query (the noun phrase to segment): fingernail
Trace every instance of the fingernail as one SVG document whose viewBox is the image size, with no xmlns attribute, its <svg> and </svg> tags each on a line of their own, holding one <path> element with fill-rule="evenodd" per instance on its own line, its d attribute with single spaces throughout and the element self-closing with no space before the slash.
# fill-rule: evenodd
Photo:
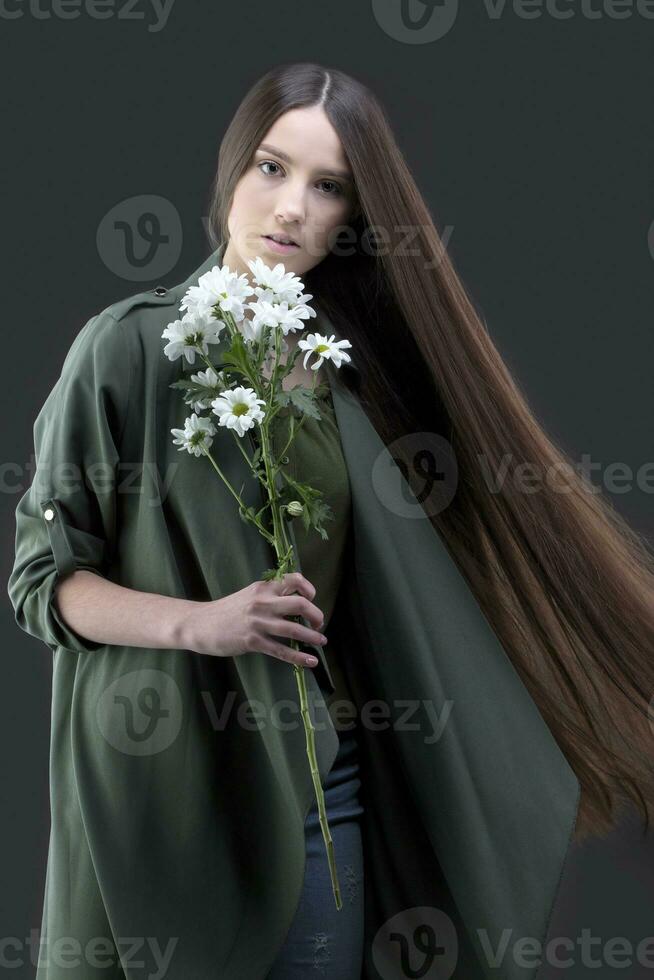
<svg viewBox="0 0 654 980">
<path fill-rule="evenodd" d="M 321 634 L 321 638 L 323 642 L 323 643 L 327 643 L 328 641 L 327 637 L 325 635 Z"/>
<path fill-rule="evenodd" d="M 318 662 L 317 658 L 311 656 L 307 656 L 305 660 L 305 663 L 309 666 L 316 666 Z"/>
</svg>

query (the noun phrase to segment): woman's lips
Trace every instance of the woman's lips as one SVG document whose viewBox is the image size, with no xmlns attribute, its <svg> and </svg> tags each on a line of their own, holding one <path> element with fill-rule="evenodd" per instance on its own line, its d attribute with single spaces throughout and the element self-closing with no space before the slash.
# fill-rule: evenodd
<svg viewBox="0 0 654 980">
<path fill-rule="evenodd" d="M 280 254 L 287 254 L 292 252 L 298 248 L 299 246 L 295 244 L 283 244 L 278 242 L 266 235 L 263 235 L 262 237 L 270 249 Z"/>
</svg>

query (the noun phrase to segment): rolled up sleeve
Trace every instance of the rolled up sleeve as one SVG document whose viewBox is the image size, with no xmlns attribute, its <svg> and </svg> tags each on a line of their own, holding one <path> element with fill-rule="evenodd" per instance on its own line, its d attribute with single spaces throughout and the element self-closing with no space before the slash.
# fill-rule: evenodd
<svg viewBox="0 0 654 980">
<path fill-rule="evenodd" d="M 34 452 L 36 465 L 31 485 L 20 499 L 16 509 L 15 559 L 7 587 L 18 626 L 54 649 L 94 652 L 105 645 L 80 637 L 64 623 L 55 605 L 54 595 L 58 581 L 70 573 L 83 569 L 105 576 L 117 538 L 116 493 L 121 444 L 129 409 L 131 369 L 128 337 L 124 325 L 105 311 L 90 319 L 77 335 L 63 363 L 61 374 L 45 401 L 34 423 Z"/>
</svg>

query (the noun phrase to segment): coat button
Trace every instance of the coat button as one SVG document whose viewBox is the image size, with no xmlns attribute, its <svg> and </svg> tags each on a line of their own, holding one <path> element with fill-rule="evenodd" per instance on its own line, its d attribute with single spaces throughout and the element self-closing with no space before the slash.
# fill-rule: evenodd
<svg viewBox="0 0 654 980">
<path fill-rule="evenodd" d="M 154 290 L 155 295 L 160 296 L 164 296 L 167 292 L 167 288 L 159 285 Z"/>
<path fill-rule="evenodd" d="M 47 508 L 44 512 L 44 518 L 49 521 L 52 521 L 54 518 L 54 510 L 51 508 Z"/>
</svg>

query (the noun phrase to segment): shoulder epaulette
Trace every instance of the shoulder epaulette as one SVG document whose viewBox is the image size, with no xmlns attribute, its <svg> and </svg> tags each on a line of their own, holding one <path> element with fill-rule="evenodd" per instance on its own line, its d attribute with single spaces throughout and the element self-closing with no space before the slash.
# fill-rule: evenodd
<svg viewBox="0 0 654 980">
<path fill-rule="evenodd" d="M 150 290 L 138 293 L 123 299 L 107 307 L 101 312 L 110 314 L 115 320 L 120 320 L 132 309 L 139 306 L 168 306 L 177 302 L 177 292 L 160 285 Z"/>
</svg>

